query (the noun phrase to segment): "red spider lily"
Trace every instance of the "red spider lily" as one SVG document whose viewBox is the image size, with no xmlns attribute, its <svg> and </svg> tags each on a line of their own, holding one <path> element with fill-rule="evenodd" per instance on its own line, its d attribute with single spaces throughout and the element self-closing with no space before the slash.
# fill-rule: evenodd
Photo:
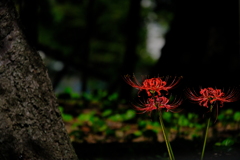
<svg viewBox="0 0 240 160">
<path fill-rule="evenodd" d="M 137 111 L 141 111 L 140 114 L 147 113 L 145 112 L 149 113 L 153 112 L 152 111 L 157 109 L 157 107 L 155 103 L 155 99 L 153 98 L 148 98 L 146 102 L 145 103 L 141 102 L 139 103 L 141 104 L 133 105 Z"/>
<path fill-rule="evenodd" d="M 182 99 L 175 99 L 173 102 L 169 103 L 169 99 L 163 96 L 160 97 L 156 96 L 156 103 L 159 107 L 160 108 L 166 108 L 168 113 L 168 111 L 174 111 L 172 110 L 176 108 L 182 103 Z"/>
<path fill-rule="evenodd" d="M 163 96 L 159 97 L 160 96 L 154 96 L 156 97 L 149 98 L 148 97 L 147 102 L 143 103 L 144 102 L 139 103 L 141 104 L 133 105 L 137 111 L 141 111 L 140 114 L 147 113 L 145 112 L 152 114 L 150 113 L 154 110 L 166 108 L 167 111 L 172 111 L 182 103 L 182 100 L 181 99 L 177 100 L 175 100 L 171 103 L 169 103 L 169 99 Z"/>
<path fill-rule="evenodd" d="M 139 89 L 139 93 L 140 92 L 143 90 L 145 90 L 147 93 L 149 97 L 153 95 L 151 94 L 156 92 L 160 97 L 161 95 L 160 91 L 164 90 L 164 91 L 168 92 L 169 89 L 171 89 L 178 84 L 181 78 L 182 77 L 178 78 L 174 77 L 174 78 L 170 84 L 168 84 L 170 77 L 166 77 L 165 80 L 163 80 L 159 77 L 155 78 L 145 79 L 141 85 L 134 75 L 131 78 L 129 75 L 125 75 L 124 78 L 125 81 L 131 86 L 137 89 Z"/>
<path fill-rule="evenodd" d="M 199 103 L 200 106 L 203 106 L 208 108 L 210 104 L 211 105 L 215 103 L 213 102 L 215 102 L 217 106 L 219 103 L 220 107 L 223 107 L 223 103 L 226 102 L 233 102 L 239 99 L 239 91 L 235 89 L 229 89 L 228 92 L 224 93 L 221 89 L 214 89 L 210 87 L 206 88 L 204 88 L 200 90 L 200 94 L 198 94 L 193 90 L 188 89 L 186 93 L 187 97 L 191 100 Z"/>
</svg>

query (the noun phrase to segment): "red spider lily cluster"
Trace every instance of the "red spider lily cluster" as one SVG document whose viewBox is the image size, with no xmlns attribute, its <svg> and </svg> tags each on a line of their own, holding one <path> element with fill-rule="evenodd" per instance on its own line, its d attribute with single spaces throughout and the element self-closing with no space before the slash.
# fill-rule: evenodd
<svg viewBox="0 0 240 160">
<path fill-rule="evenodd" d="M 145 90 L 147 92 L 148 96 L 151 96 L 153 92 L 154 93 L 156 92 L 160 97 L 161 95 L 161 91 L 163 91 L 163 90 L 167 92 L 175 86 L 177 85 L 181 78 L 174 78 L 170 84 L 169 82 L 169 78 L 171 77 L 166 77 L 163 81 L 163 79 L 159 77 L 155 78 L 146 79 L 140 84 L 138 80 L 137 80 L 135 76 L 131 76 L 127 75 L 125 77 L 124 75 L 124 80 L 131 86 L 139 90 L 139 92 L 143 90 Z"/>
<path fill-rule="evenodd" d="M 139 90 L 138 95 L 140 97 L 139 93 L 143 91 L 147 93 L 148 98 L 144 101 L 136 105 L 132 105 L 134 106 L 136 110 L 140 111 L 140 113 L 144 113 L 146 112 L 150 113 L 154 110 L 161 109 L 165 108 L 168 111 L 174 111 L 172 110 L 176 108 L 182 103 L 182 99 L 178 100 L 176 99 L 172 102 L 165 96 L 168 95 L 169 90 L 173 88 L 178 84 L 182 77 L 168 77 L 170 76 L 163 78 L 159 77 L 155 78 L 148 78 L 146 79 L 141 83 L 137 80 L 135 76 L 126 75 L 123 77 L 126 83 L 135 88 Z M 204 88 L 200 89 L 199 93 L 193 90 L 189 89 L 186 90 L 186 97 L 190 100 L 197 103 L 201 106 L 208 108 L 211 106 L 222 107 L 225 102 L 233 102 L 238 100 L 239 98 L 239 91 L 236 89 L 230 89 L 226 92 L 220 89 L 215 89 L 211 87 L 207 87 L 209 88 Z"/>
<path fill-rule="evenodd" d="M 154 110 L 161 109 L 165 108 L 167 111 L 172 111 L 180 105 L 182 101 L 181 99 L 175 100 L 175 101 L 170 103 L 168 98 L 167 98 L 163 96 L 159 97 L 161 96 L 153 96 L 155 97 L 148 98 L 146 102 L 142 102 L 137 105 L 133 105 L 137 111 L 142 111 L 139 113 L 150 113 Z"/>
<path fill-rule="evenodd" d="M 124 80 L 131 86 L 139 90 L 139 92 L 138 93 L 142 91 L 146 91 L 148 97 L 146 101 L 142 102 L 137 105 L 133 105 L 137 111 L 142 111 L 139 113 L 150 113 L 154 110 L 157 110 L 165 108 L 168 111 L 172 111 L 180 105 L 182 101 L 181 99 L 177 100 L 176 98 L 173 102 L 170 102 L 169 98 L 168 98 L 164 96 L 163 95 L 162 91 L 165 91 L 167 96 L 169 90 L 176 86 L 180 80 L 181 78 L 174 77 L 172 81 L 170 83 L 170 77 L 166 77 L 165 79 L 159 77 L 146 79 L 142 82 L 142 84 L 137 80 L 135 76 L 131 76 L 128 75 L 124 76 Z"/>
<path fill-rule="evenodd" d="M 140 113 L 147 113 L 151 114 L 152 110 L 157 110 L 159 114 L 159 121 L 161 125 L 163 136 L 167 147 L 170 160 L 175 160 L 173 152 L 169 141 L 166 134 L 164 125 L 162 117 L 162 109 L 166 109 L 166 111 L 172 111 L 176 108 L 182 103 L 182 99 L 176 99 L 170 103 L 170 99 L 165 96 L 168 95 L 169 90 L 176 86 L 178 84 L 182 77 L 176 78 L 178 77 L 169 78 L 171 77 L 161 78 L 160 77 L 154 78 L 150 78 L 146 79 L 141 83 L 137 80 L 135 76 L 125 75 L 124 79 L 129 85 L 139 90 L 138 95 L 140 98 L 139 92 L 144 91 L 147 93 L 148 98 L 144 101 L 141 101 L 138 105 L 133 105 L 137 111 L 140 111 Z M 199 92 L 197 92 L 191 89 L 186 89 L 185 93 L 187 98 L 192 101 L 197 103 L 201 106 L 208 108 L 208 112 L 209 114 L 207 122 L 204 140 L 202 152 L 201 156 L 201 160 L 203 160 L 205 149 L 208 131 L 210 125 L 211 117 L 210 113 L 212 113 L 213 109 L 216 108 L 216 112 L 218 116 L 218 106 L 223 107 L 224 102 L 233 102 L 239 100 L 239 90 L 235 88 L 236 89 L 230 89 L 226 92 L 220 89 L 216 89 L 210 87 L 206 88 L 201 88 Z M 216 118 L 217 121 L 217 115 Z"/>
<path fill-rule="evenodd" d="M 187 89 L 186 95 L 191 101 L 196 102 L 201 106 L 208 108 L 209 108 L 209 111 L 206 113 L 212 113 L 212 110 L 216 108 L 216 118 L 215 122 L 216 122 L 218 113 L 218 109 L 219 105 L 221 108 L 225 102 L 233 102 L 239 99 L 239 90 L 235 89 L 230 89 L 225 93 L 220 89 L 216 89 L 210 87 L 206 88 L 200 89 L 200 91 L 201 92 L 197 93 L 193 90 Z M 209 115 L 206 127 L 205 135 L 204 140 L 202 152 L 201 156 L 201 160 L 203 160 L 205 149 L 206 142 L 208 134 L 208 131 L 210 124 L 211 117 Z"/>
<path fill-rule="evenodd" d="M 207 107 L 207 109 L 210 105 L 214 105 L 218 106 L 223 107 L 224 102 L 233 102 L 238 100 L 239 99 L 238 92 L 239 94 L 238 90 L 235 89 L 229 90 L 225 93 L 220 89 L 215 89 L 210 87 L 201 89 L 200 90 L 199 94 L 198 94 L 193 90 L 188 89 L 186 93 L 187 97 L 192 101 L 197 102 L 200 106 Z"/>
</svg>

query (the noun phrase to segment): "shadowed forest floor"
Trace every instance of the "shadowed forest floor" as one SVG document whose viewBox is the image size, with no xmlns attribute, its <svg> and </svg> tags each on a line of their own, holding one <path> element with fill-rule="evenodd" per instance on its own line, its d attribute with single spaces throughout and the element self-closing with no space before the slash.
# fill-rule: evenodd
<svg viewBox="0 0 240 160">
<path fill-rule="evenodd" d="M 91 104 L 87 107 L 76 106 L 71 109 L 71 105 L 67 105 L 63 103 L 62 106 L 66 106 L 62 112 L 63 118 L 65 121 L 65 125 L 77 154 L 80 160 L 168 160 L 168 153 L 158 121 L 152 120 L 153 114 L 150 118 L 147 114 L 144 119 L 144 115 L 138 115 L 126 105 L 116 105 L 119 110 L 111 109 L 114 107 L 105 108 L 101 107 L 100 103 Z M 205 119 L 198 115 L 190 112 L 174 113 L 164 112 L 163 116 L 169 133 L 169 138 L 176 160 L 200 160 L 203 141 L 203 134 L 205 130 Z M 218 120 L 209 128 L 208 141 L 206 146 L 204 160 L 240 160 L 240 136 L 239 134 L 240 112 L 232 109 L 221 110 L 218 116 Z"/>
<path fill-rule="evenodd" d="M 168 156 L 166 148 L 165 143 L 105 143 L 101 144 L 97 143 L 93 144 L 77 143 L 72 143 L 80 160 L 168 160 L 167 155 Z M 200 160 L 201 154 L 201 147 L 202 143 L 197 143 L 194 141 L 180 140 L 176 140 L 171 143 L 175 156 L 176 160 Z M 240 160 L 240 144 L 235 144 L 234 146 L 226 148 L 223 147 L 213 148 L 213 143 L 208 143 L 206 147 L 205 156 L 204 160 Z"/>
</svg>

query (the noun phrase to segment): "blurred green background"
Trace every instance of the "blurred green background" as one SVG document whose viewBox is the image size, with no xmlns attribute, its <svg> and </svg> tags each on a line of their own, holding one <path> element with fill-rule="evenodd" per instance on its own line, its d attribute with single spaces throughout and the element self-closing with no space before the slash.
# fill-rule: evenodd
<svg viewBox="0 0 240 160">
<path fill-rule="evenodd" d="M 48 69 L 49 75 L 52 81 L 53 87 L 58 99 L 61 112 L 71 139 L 73 142 L 88 143 L 133 142 L 163 142 L 158 121 L 154 114 L 150 117 L 146 115 L 138 115 L 129 104 L 137 96 L 136 91 L 123 81 L 122 75 L 135 73 L 136 77 L 141 81 L 141 75 L 160 76 L 172 75 L 183 76 L 184 78 L 177 89 L 172 92 L 181 96 L 185 87 L 214 87 L 239 86 L 240 79 L 239 74 L 239 8 L 238 1 L 227 2 L 223 1 L 194 1 L 186 0 L 182 1 L 172 0 L 47 0 L 14 0 L 24 32 L 29 42 L 39 53 Z M 184 110 L 180 113 L 173 113 L 165 112 L 163 117 L 169 132 L 170 140 L 184 139 L 197 142 L 201 139 L 205 125 L 203 117 L 204 109 L 184 101 L 183 106 Z M 239 138 L 239 129 L 240 115 L 239 102 L 224 106 L 219 112 L 218 119 L 212 126 L 210 137 L 216 147 L 224 147 L 233 145 Z"/>
</svg>

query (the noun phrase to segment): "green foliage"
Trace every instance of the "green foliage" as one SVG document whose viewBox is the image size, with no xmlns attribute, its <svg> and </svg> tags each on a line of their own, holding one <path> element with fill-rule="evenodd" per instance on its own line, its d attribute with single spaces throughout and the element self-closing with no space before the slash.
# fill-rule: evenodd
<svg viewBox="0 0 240 160">
<path fill-rule="evenodd" d="M 110 101 L 117 100 L 119 95 L 117 94 L 119 93 L 114 93 L 110 95 L 109 94 L 108 99 Z"/>
<path fill-rule="evenodd" d="M 120 114 L 116 114 L 109 117 L 109 119 L 113 121 L 118 121 L 122 122 L 123 120 L 123 116 Z"/>
<path fill-rule="evenodd" d="M 143 135 L 142 131 L 138 130 L 134 132 L 134 135 L 138 137 Z"/>
<path fill-rule="evenodd" d="M 128 109 L 125 113 L 121 114 L 115 114 L 108 117 L 109 120 L 122 122 L 123 121 L 127 121 L 132 119 L 135 118 L 136 114 L 136 112 L 134 110 Z"/>
<path fill-rule="evenodd" d="M 82 97 L 86 100 L 91 101 L 100 101 L 104 98 L 108 98 L 107 97 L 112 95 L 108 95 L 107 91 L 100 90 L 96 90 L 98 91 L 94 94 L 92 93 L 85 93 L 87 92 L 82 93 Z"/>
<path fill-rule="evenodd" d="M 240 120 L 240 112 L 238 111 L 234 113 L 233 118 L 235 121 L 239 122 Z"/>
<path fill-rule="evenodd" d="M 105 107 L 110 106 L 119 101 L 119 97 L 118 93 L 114 92 L 116 93 L 108 94 L 108 92 L 104 90 L 98 90 L 94 93 L 85 93 L 87 92 L 82 93 L 81 98 L 86 101 L 93 103 L 94 101 L 94 103 L 98 103 L 102 106 L 100 107 L 107 108 Z"/>
<path fill-rule="evenodd" d="M 214 145 L 214 149 L 217 151 L 222 151 L 227 152 L 231 151 L 233 146 L 235 143 L 236 139 L 231 137 L 229 137 L 219 142 L 216 142 Z"/>
<path fill-rule="evenodd" d="M 126 48 L 126 23 L 129 17 L 129 8 L 132 1 L 127 1 L 115 0 L 114 2 L 105 0 L 91 1 L 87 0 L 77 1 L 57 1 L 44 1 L 41 3 L 39 15 L 38 38 L 39 44 L 58 52 L 56 55 L 50 53 L 52 58 L 63 61 L 66 59 L 66 63 L 70 64 L 75 69 L 77 69 L 78 64 L 88 65 L 89 64 L 93 65 L 95 70 L 100 73 L 106 74 L 108 78 L 108 82 L 113 82 L 118 75 L 116 75 L 116 71 L 122 64 Z M 147 52 L 146 49 L 145 41 L 147 37 L 146 26 L 144 25 L 139 25 L 138 42 L 136 48 L 137 53 L 140 57 L 136 63 L 143 69 L 154 64 L 152 59 Z M 149 14 L 154 10 L 141 8 L 141 12 L 144 10 L 145 14 L 140 15 L 142 23 L 146 20 Z M 84 58 L 86 56 L 89 58 L 87 63 Z M 88 45 L 87 52 L 85 49 Z M 75 58 L 69 58 L 70 56 Z"/>
<path fill-rule="evenodd" d="M 59 106 L 58 108 L 59 108 L 61 114 L 64 121 L 67 122 L 71 122 L 69 121 L 73 120 L 73 116 L 69 114 L 64 113 L 64 111 L 63 107 Z"/>
<path fill-rule="evenodd" d="M 113 109 L 107 109 L 102 112 L 102 117 L 107 117 L 111 115 L 113 111 L 111 110 Z"/>
<path fill-rule="evenodd" d="M 78 94 L 74 94 L 70 88 L 66 88 L 64 93 L 68 95 L 67 97 L 73 101 L 83 101 L 79 107 L 82 111 L 79 112 L 78 116 L 74 116 L 70 114 L 65 113 L 63 107 L 59 107 L 63 118 L 65 122 L 72 123 L 70 136 L 75 140 L 83 141 L 89 134 L 104 135 L 106 139 L 109 137 L 121 138 L 125 137 L 125 141 L 132 141 L 139 137 L 143 137 L 149 140 L 157 141 L 157 134 L 161 133 L 161 128 L 157 118 L 153 111 L 151 118 L 147 115 L 142 115 L 136 116 L 136 111 L 132 109 L 129 109 L 129 106 L 123 107 L 118 106 L 120 101 L 117 93 L 110 94 L 106 91 L 100 90 L 96 91 L 94 94 L 86 93 L 80 95 Z M 177 136 L 182 137 L 187 137 L 192 139 L 192 140 L 201 138 L 204 130 L 205 124 L 198 121 L 203 119 L 198 114 L 189 112 L 181 113 L 163 112 L 163 119 L 168 132 L 172 132 L 177 133 Z M 238 124 L 240 120 L 240 111 L 235 112 L 231 109 L 221 110 L 218 116 L 218 120 L 217 122 L 224 125 L 228 124 L 237 123 Z M 216 143 L 215 146 L 228 147 L 234 144 L 234 140 L 229 138 Z M 132 128 L 131 124 L 137 124 L 138 128 L 126 135 Z M 87 109 L 86 105 L 90 105 L 91 109 Z M 72 103 L 71 100 L 67 102 Z"/>
<path fill-rule="evenodd" d="M 93 125 L 96 119 L 95 116 L 96 118 L 95 113 L 95 111 L 92 111 L 88 113 L 81 114 L 77 117 L 79 125 L 80 124 L 84 124 L 86 122 L 90 124 L 91 125 Z"/>
<path fill-rule="evenodd" d="M 223 125 L 224 126 L 229 125 L 227 124 L 231 125 L 232 123 L 232 122 L 236 121 L 238 122 L 240 120 L 239 115 L 240 117 L 240 112 L 237 112 L 233 113 L 235 112 L 231 109 L 227 109 L 225 110 L 221 110 L 220 114 L 218 115 L 218 119 Z"/>
<path fill-rule="evenodd" d="M 140 130 L 144 132 L 145 131 L 149 130 L 150 129 L 156 133 L 158 133 L 160 130 L 160 125 L 158 121 L 143 120 L 139 120 L 138 122 L 138 126 Z"/>
<path fill-rule="evenodd" d="M 168 112 L 164 112 L 162 116 L 163 116 L 163 118 L 166 122 L 170 123 L 172 119 L 172 113 Z"/>
<path fill-rule="evenodd" d="M 234 113 L 232 109 L 228 109 L 226 110 L 222 110 L 218 116 L 218 119 L 222 121 L 229 121 L 230 120 L 231 121 L 233 116 L 233 112 Z"/>
<path fill-rule="evenodd" d="M 109 103 L 113 105 L 115 100 L 116 102 L 118 99 L 118 94 L 113 93 L 115 94 L 108 95 L 107 92 L 102 91 L 98 91 L 97 94 L 93 95 L 89 94 L 83 94 L 81 97 L 85 100 L 91 103 L 97 103 L 101 104 L 98 110 L 101 110 L 101 114 L 97 113 L 95 110 L 91 110 L 85 113 L 80 113 L 76 118 L 76 120 L 72 125 L 73 130 L 70 135 L 76 140 L 80 140 L 87 136 L 87 134 L 79 130 L 79 132 L 75 129 L 78 128 L 85 127 L 89 128 L 92 133 L 98 134 L 100 133 L 105 135 L 106 136 L 115 136 L 115 134 L 116 130 L 111 128 L 108 124 L 108 121 L 117 122 L 125 122 L 134 119 L 136 116 L 136 111 L 131 109 L 124 110 L 121 114 L 113 108 L 108 108 Z M 127 127 L 124 127 L 120 129 L 124 132 L 126 131 Z M 108 103 L 105 102 L 110 102 Z"/>
<path fill-rule="evenodd" d="M 235 140 L 231 138 L 228 138 L 224 140 L 221 142 L 222 147 L 223 146 L 232 146 L 235 142 Z"/>
<path fill-rule="evenodd" d="M 163 118 L 165 122 L 172 127 L 176 126 L 177 125 L 181 127 L 190 127 L 190 128 L 198 126 L 200 128 L 202 128 L 202 125 L 199 126 L 198 123 L 198 115 L 194 113 L 192 113 L 190 112 L 185 115 L 186 114 L 176 113 L 164 112 L 163 114 Z"/>
<path fill-rule="evenodd" d="M 76 92 L 73 92 L 72 88 L 68 87 L 64 89 L 64 93 L 69 94 L 72 99 L 80 98 L 80 94 Z"/>
<path fill-rule="evenodd" d="M 185 115 L 182 115 L 179 117 L 178 124 L 180 126 L 186 127 L 189 126 L 190 122 L 189 121 L 186 117 Z"/>
</svg>

